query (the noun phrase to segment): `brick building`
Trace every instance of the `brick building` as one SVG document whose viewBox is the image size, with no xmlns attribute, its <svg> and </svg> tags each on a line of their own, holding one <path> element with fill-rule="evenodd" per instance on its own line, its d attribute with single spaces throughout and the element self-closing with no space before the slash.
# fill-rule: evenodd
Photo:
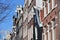
<svg viewBox="0 0 60 40">
<path fill-rule="evenodd" d="M 23 12 L 23 40 L 32 40 L 33 38 L 33 25 L 34 27 L 33 20 L 33 14 L 34 16 L 33 9 L 34 1 L 32 0 L 25 0 L 25 2 Z"/>
<path fill-rule="evenodd" d="M 57 0 L 42 0 L 42 6 L 40 12 L 40 18 L 43 23 L 43 27 L 42 40 L 58 40 L 58 11 Z"/>
<path fill-rule="evenodd" d="M 40 31 L 40 28 L 37 23 L 34 22 L 38 20 L 35 20 L 36 17 L 37 19 L 36 15 L 37 14 L 40 13 L 39 3 L 41 3 L 37 0 L 25 0 L 25 2 L 23 10 L 23 40 L 41 40 L 42 38 L 41 34 L 42 30 L 42 27 Z M 37 13 L 35 14 L 35 10 L 34 9 L 36 5 L 37 8 L 36 9 Z M 38 10 L 37 11 L 37 9 L 38 9 Z M 39 16 L 38 15 L 38 17 L 39 17 Z M 38 28 L 37 29 L 37 27 L 38 27 Z"/>
</svg>

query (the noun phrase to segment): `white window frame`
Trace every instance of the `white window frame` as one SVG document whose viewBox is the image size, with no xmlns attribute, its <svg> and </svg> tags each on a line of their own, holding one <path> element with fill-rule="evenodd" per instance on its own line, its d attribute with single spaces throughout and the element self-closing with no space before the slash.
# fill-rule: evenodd
<svg viewBox="0 0 60 40">
<path fill-rule="evenodd" d="M 47 16 L 46 11 L 46 2 L 44 0 L 44 17 L 46 17 Z"/>
<path fill-rule="evenodd" d="M 55 26 L 55 21 L 51 21 L 52 25 L 52 39 L 55 40 L 56 40 L 56 32 L 54 28 Z"/>
<path fill-rule="evenodd" d="M 51 40 L 51 32 L 49 32 L 50 28 L 50 25 L 46 25 L 48 26 L 48 40 Z"/>
<path fill-rule="evenodd" d="M 32 0 L 27 0 L 29 1 L 28 6 L 29 6 Z"/>
<path fill-rule="evenodd" d="M 47 38 L 45 37 L 47 37 L 45 32 L 44 34 L 44 39 L 47 40 Z"/>
<path fill-rule="evenodd" d="M 48 1 L 48 15 L 50 11 L 50 5 L 49 0 Z"/>
<path fill-rule="evenodd" d="M 44 39 L 47 40 L 47 39 L 46 36 L 47 38 L 46 32 L 46 28 L 42 28 L 44 29 Z"/>
<path fill-rule="evenodd" d="M 52 10 L 54 8 L 55 4 L 55 0 L 52 0 Z"/>
</svg>

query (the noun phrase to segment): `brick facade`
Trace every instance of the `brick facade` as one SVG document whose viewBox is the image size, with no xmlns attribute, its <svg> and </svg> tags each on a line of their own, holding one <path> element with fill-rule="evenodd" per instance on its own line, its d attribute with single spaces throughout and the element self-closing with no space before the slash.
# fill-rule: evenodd
<svg viewBox="0 0 60 40">
<path fill-rule="evenodd" d="M 42 1 L 43 5 L 43 6 L 41 10 L 40 11 L 40 18 L 43 23 L 43 28 L 42 39 L 45 40 L 58 40 L 58 11 L 57 4 L 57 0 L 42 0 L 43 2 Z"/>
</svg>

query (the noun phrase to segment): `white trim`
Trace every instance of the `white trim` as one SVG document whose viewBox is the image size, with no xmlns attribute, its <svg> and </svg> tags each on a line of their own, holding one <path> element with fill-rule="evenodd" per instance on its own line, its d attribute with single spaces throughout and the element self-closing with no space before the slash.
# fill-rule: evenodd
<svg viewBox="0 0 60 40">
<path fill-rule="evenodd" d="M 42 33 L 43 36 L 44 34 L 44 40 L 46 40 L 47 39 L 46 34 L 47 33 Z"/>
<path fill-rule="evenodd" d="M 52 27 L 56 26 L 54 25 L 54 21 L 51 21 L 52 25 Z"/>
<path fill-rule="evenodd" d="M 52 31 L 52 39 L 55 40 L 55 37 L 53 36 L 55 36 L 54 32 L 54 28 Z"/>
<path fill-rule="evenodd" d="M 49 26 L 50 28 L 50 25 L 46 25 L 48 26 L 48 40 L 51 40 L 51 36 L 49 30 L 50 30 Z"/>
<path fill-rule="evenodd" d="M 12 28 L 16 28 L 16 26 L 12 26 Z"/>
<path fill-rule="evenodd" d="M 50 28 L 53 30 L 53 27 Z"/>
<path fill-rule="evenodd" d="M 57 24 L 56 22 L 55 26 L 59 25 Z"/>
<path fill-rule="evenodd" d="M 45 33 L 45 40 L 47 40 L 47 37 Z"/>
<path fill-rule="evenodd" d="M 50 25 L 46 25 L 48 26 L 48 30 L 51 30 L 49 29 Z"/>
<path fill-rule="evenodd" d="M 54 27 L 51 27 L 52 31 Z M 58 24 L 55 24 L 56 27 Z"/>
<path fill-rule="evenodd" d="M 55 20 L 56 19 L 59 17 L 55 16 Z"/>
<path fill-rule="evenodd" d="M 44 28 L 44 33 L 46 33 L 46 28 Z"/>
<path fill-rule="evenodd" d="M 42 34 L 45 35 L 45 33 Z"/>
<path fill-rule="evenodd" d="M 55 8 L 57 7 L 57 3 L 54 8 L 50 10 L 48 14 Z"/>
<path fill-rule="evenodd" d="M 44 40 L 46 40 L 46 34 L 44 33 L 42 33 L 42 40 L 43 40 L 43 37 L 44 37 Z M 44 36 L 43 36 L 43 35 L 44 35 Z"/>
<path fill-rule="evenodd" d="M 52 0 L 52 10 L 54 8 L 55 2 L 56 1 Z"/>
<path fill-rule="evenodd" d="M 45 5 L 46 7 L 46 2 L 44 2 L 44 17 L 48 16 L 47 15 L 46 12 L 46 8 Z"/>
<path fill-rule="evenodd" d="M 57 6 L 57 4 L 56 4 L 54 8 L 58 7 Z"/>
<path fill-rule="evenodd" d="M 46 31 L 49 32 L 49 30 Z"/>
<path fill-rule="evenodd" d="M 45 29 L 44 26 L 43 29 Z"/>
<path fill-rule="evenodd" d="M 50 3 L 48 1 L 48 14 L 50 11 Z"/>
<path fill-rule="evenodd" d="M 52 20 L 51 22 L 52 26 L 51 28 L 53 31 L 54 26 L 54 22 Z"/>
<path fill-rule="evenodd" d="M 56 38 L 55 34 L 55 30 L 53 28 L 55 27 L 54 22 L 55 21 L 51 21 L 52 25 L 52 39 L 55 40 L 56 40 L 55 36 Z"/>
</svg>

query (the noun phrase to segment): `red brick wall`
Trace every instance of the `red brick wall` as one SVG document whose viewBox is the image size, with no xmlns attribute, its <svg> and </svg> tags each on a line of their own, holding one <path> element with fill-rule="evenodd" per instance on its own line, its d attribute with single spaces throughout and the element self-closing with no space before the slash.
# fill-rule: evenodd
<svg viewBox="0 0 60 40">
<path fill-rule="evenodd" d="M 51 20 L 57 16 L 58 17 L 58 11 L 57 7 L 55 8 L 44 18 L 44 9 L 43 7 L 41 11 L 40 9 L 40 18 L 43 23 L 44 26 L 50 22 L 53 21 Z M 57 25 L 55 29 L 56 31 L 56 40 L 58 40 L 58 25 Z M 50 7 L 52 10 L 52 0 L 50 0 Z M 46 12 L 48 13 L 48 5 L 46 5 L 46 9 L 47 11 Z M 58 18 L 54 20 L 56 21 L 55 22 L 58 24 Z M 51 40 L 52 40 L 52 30 L 50 30 L 51 34 Z M 57 4 L 57 0 L 55 0 L 55 4 Z M 52 27 L 51 25 L 50 29 Z M 46 29 L 48 28 L 46 27 L 45 27 Z M 43 31 L 44 33 L 44 28 Z M 48 35 L 47 32 L 46 34 Z"/>
</svg>

